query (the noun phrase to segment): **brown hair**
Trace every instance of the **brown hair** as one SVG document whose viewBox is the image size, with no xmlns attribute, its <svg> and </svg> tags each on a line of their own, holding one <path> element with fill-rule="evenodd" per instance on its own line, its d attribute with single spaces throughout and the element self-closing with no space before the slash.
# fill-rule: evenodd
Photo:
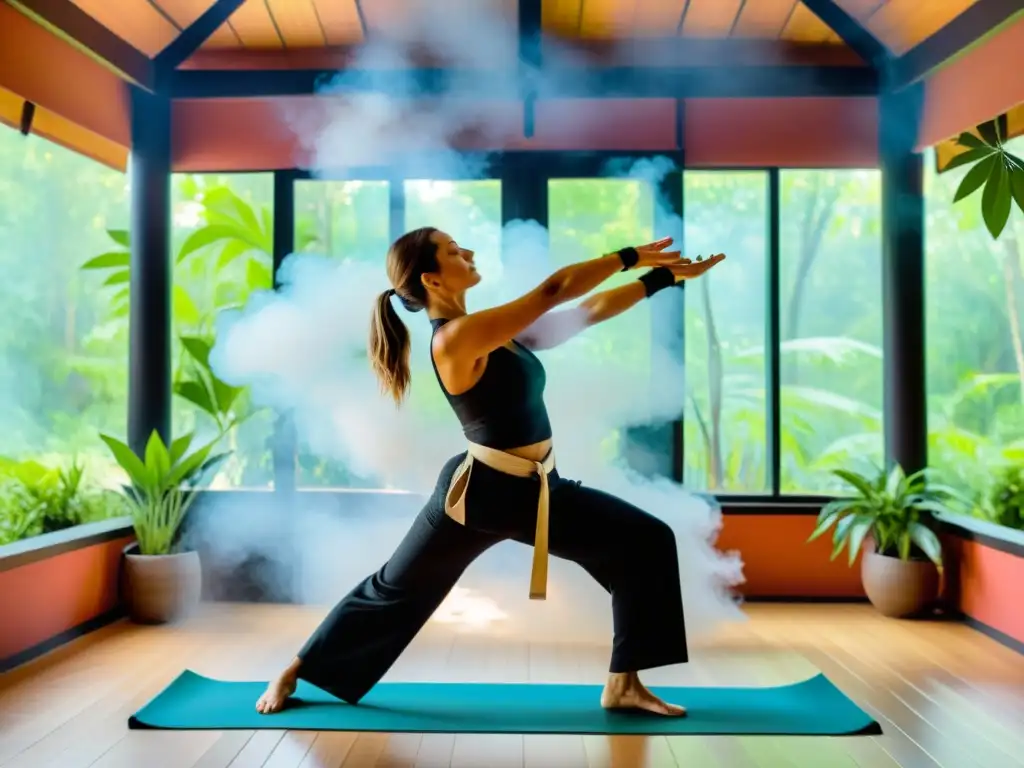
<svg viewBox="0 0 1024 768">
<path fill-rule="evenodd" d="M 397 296 L 407 311 L 416 312 L 426 308 L 427 298 L 421 275 L 438 270 L 437 245 L 430 239 L 437 228 L 424 227 L 404 234 L 391 245 L 386 258 L 387 275 L 393 288 L 380 294 L 371 318 L 368 347 L 371 365 L 380 383 L 382 391 L 389 393 L 400 406 L 410 384 L 410 337 L 407 329 L 392 305 L 391 296 Z"/>
</svg>

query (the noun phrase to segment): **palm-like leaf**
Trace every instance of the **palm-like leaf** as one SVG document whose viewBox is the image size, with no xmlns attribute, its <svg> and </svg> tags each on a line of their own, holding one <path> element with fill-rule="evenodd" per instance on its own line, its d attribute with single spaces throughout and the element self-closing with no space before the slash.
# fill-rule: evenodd
<svg viewBox="0 0 1024 768">
<path fill-rule="evenodd" d="M 869 535 L 873 538 L 877 552 L 894 553 L 903 560 L 911 559 L 915 547 L 938 567 L 942 567 L 941 543 L 929 525 L 933 514 L 953 511 L 950 501 L 961 498 L 953 489 L 928 483 L 933 472 L 926 469 L 907 475 L 899 464 L 890 469 L 878 471 L 873 478 L 845 469 L 837 469 L 832 472 L 856 492 L 853 496 L 834 500 L 823 507 L 808 541 L 813 541 L 832 529 L 832 560 L 837 559 L 846 549 L 848 563 L 852 565 Z"/>
</svg>

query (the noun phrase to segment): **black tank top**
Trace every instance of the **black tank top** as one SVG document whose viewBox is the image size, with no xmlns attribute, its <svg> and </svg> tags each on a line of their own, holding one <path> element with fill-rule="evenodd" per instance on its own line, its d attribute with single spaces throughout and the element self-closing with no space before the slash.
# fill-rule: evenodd
<svg viewBox="0 0 1024 768">
<path fill-rule="evenodd" d="M 505 346 L 493 351 L 488 357 L 485 370 L 478 382 L 463 394 L 451 395 L 443 384 L 431 351 L 431 361 L 440 386 L 460 421 L 466 438 L 472 442 L 500 450 L 505 450 L 534 444 L 553 437 L 543 396 L 547 376 L 542 363 L 531 351 L 514 341 L 515 351 Z M 431 322 L 434 333 L 449 320 L 434 318 Z"/>
</svg>

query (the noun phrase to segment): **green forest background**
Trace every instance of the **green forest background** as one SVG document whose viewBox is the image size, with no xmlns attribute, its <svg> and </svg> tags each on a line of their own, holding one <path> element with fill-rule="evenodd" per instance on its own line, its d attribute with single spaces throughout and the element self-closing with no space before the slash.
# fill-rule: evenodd
<svg viewBox="0 0 1024 768">
<path fill-rule="evenodd" d="M 127 310 L 128 178 L 37 137 L 0 132 L 0 296 L 5 313 L 0 342 L 0 543 L 116 513 L 110 493 L 121 477 L 97 435 L 126 433 L 128 321 Z M 834 468 L 868 471 L 882 460 L 882 343 L 880 173 L 874 170 L 785 170 L 781 171 L 782 493 L 835 492 Z M 1017 212 L 996 242 L 985 229 L 977 199 L 952 204 L 963 168 L 936 176 L 931 156 L 926 159 L 926 340 L 930 463 L 950 481 L 976 491 L 986 490 L 996 467 L 1021 465 L 1024 454 L 1024 348 L 1020 313 L 1024 224 Z M 742 253 L 742 268 L 721 269 L 686 288 L 685 483 L 693 489 L 738 493 L 767 493 L 765 352 L 768 179 L 764 171 L 697 171 L 683 173 L 686 254 Z M 178 175 L 173 176 L 174 335 L 211 341 L 215 316 L 223 309 L 242 305 L 252 291 L 271 287 L 272 175 Z M 653 238 L 654 203 L 650 185 L 629 179 L 551 180 L 548 218 L 553 266 Z M 390 233 L 388 183 L 303 181 L 296 184 L 297 250 L 382 261 Z M 405 226 L 440 225 L 474 247 L 480 260 L 501 258 L 500 181 L 406 181 Z M 213 488 L 270 487 L 273 483 L 270 448 L 273 414 L 254 410 L 243 392 L 231 405 L 231 415 L 248 418 L 225 438 L 235 450 L 213 481 Z M 628 366 L 644 360 L 649 339 L 647 309 L 640 309 L 591 332 L 587 349 Z M 212 434 L 225 413 L 205 412 L 188 383 L 194 379 L 195 357 L 177 342 L 173 420 L 176 435 L 194 429 Z M 373 487 L 372 479 L 356 477 L 337 463 L 303 452 L 299 455 L 299 487 Z"/>
</svg>

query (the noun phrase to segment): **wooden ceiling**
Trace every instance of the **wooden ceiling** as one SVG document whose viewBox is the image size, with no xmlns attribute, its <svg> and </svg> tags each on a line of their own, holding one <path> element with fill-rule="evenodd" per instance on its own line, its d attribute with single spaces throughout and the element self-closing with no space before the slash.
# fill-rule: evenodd
<svg viewBox="0 0 1024 768">
<path fill-rule="evenodd" d="M 779 39 L 792 42 L 843 45 L 840 38 L 799 0 L 543 0 L 543 29 L 548 32 L 586 39 L 651 37 Z M 270 50 L 316 48 L 357 44 L 369 36 L 387 36 L 404 22 L 411 0 L 248 0 L 205 42 L 204 49 Z M 209 7 L 214 0 L 73 0 L 81 9 L 148 56 L 155 56 Z M 836 0 L 837 4 L 871 32 L 895 55 L 902 55 L 954 19 L 978 0 Z M 435 0 L 439 12 L 457 14 L 464 4 L 494 3 L 514 24 L 518 0 Z"/>
</svg>

